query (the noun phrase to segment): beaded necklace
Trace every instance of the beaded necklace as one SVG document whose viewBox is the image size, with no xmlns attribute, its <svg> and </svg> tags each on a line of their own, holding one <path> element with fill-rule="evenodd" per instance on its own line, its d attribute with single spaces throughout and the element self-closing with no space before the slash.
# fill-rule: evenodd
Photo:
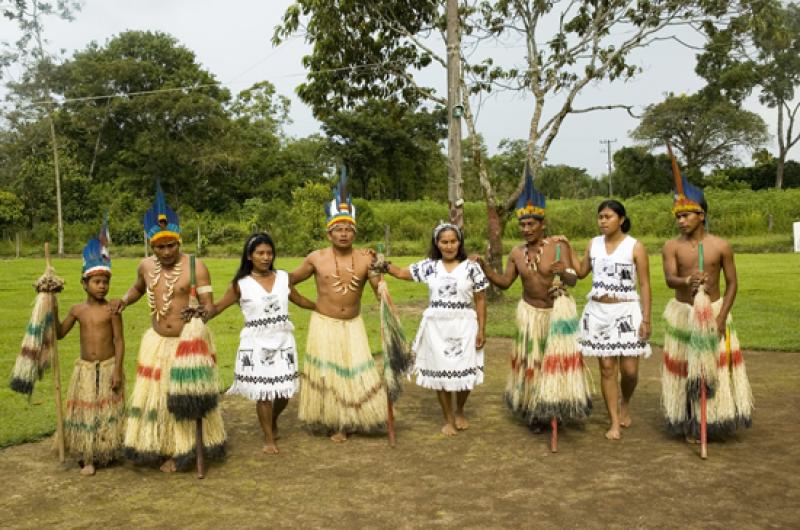
<svg viewBox="0 0 800 530">
<path fill-rule="evenodd" d="M 174 292 L 174 285 L 181 276 L 182 268 L 182 260 L 179 259 L 178 263 L 173 267 L 171 272 L 165 272 L 165 291 L 162 297 L 163 303 L 161 308 L 157 309 L 154 289 L 160 280 L 162 271 L 162 263 L 154 256 L 155 266 L 153 271 L 149 273 L 150 281 L 147 285 L 147 299 L 150 310 L 150 315 L 155 317 L 157 322 L 166 316 L 170 309 L 173 300 Z"/>
<path fill-rule="evenodd" d="M 525 262 L 527 266 L 528 270 L 533 270 L 534 272 L 538 272 L 538 268 L 543 252 L 544 243 L 545 245 L 547 241 L 546 239 L 542 240 L 538 247 L 535 258 L 531 260 L 528 246 L 527 241 L 524 247 L 524 254 Z"/>
</svg>

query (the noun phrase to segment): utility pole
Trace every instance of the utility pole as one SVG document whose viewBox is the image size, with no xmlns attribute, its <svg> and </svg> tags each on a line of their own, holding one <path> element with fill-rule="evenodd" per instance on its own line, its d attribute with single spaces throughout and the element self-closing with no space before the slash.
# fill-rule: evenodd
<svg viewBox="0 0 800 530">
<path fill-rule="evenodd" d="M 608 195 L 610 198 L 613 194 L 612 181 L 612 157 L 611 144 L 617 142 L 617 139 L 604 139 L 599 142 L 606 145 L 607 160 L 608 176 Z"/>
<path fill-rule="evenodd" d="M 460 44 L 460 22 L 458 10 L 458 0 L 447 0 L 446 8 L 447 66 L 448 109 L 448 198 L 450 214 L 450 222 L 463 228 L 463 205 L 461 139 L 461 118 L 463 114 L 460 85 L 461 77 Z"/>
</svg>

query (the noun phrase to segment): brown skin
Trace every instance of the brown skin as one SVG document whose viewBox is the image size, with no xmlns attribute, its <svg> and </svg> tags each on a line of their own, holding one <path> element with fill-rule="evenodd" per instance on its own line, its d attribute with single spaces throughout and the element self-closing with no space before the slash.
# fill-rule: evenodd
<svg viewBox="0 0 800 530">
<path fill-rule="evenodd" d="M 519 228 L 526 242 L 513 248 L 508 257 L 506 268 L 503 274 L 499 274 L 486 264 L 481 256 L 473 256 L 469 258 L 478 262 L 489 280 L 498 287 L 505 290 L 512 285 L 515 279 L 520 276 L 523 287 L 523 300 L 531 306 L 539 308 L 550 308 L 554 305 L 550 292 L 555 274 L 559 274 L 563 282 L 570 286 L 574 286 L 577 280 L 576 275 L 565 272 L 567 268 L 574 268 L 571 249 L 565 238 L 549 239 L 544 237 L 546 226 L 545 221 L 532 218 L 519 219 Z M 527 245 L 531 264 L 535 260 L 539 247 L 544 248 L 536 271 L 529 269 L 525 259 L 525 249 Z M 559 243 L 561 247 L 561 260 L 556 262 L 556 247 Z"/>
<path fill-rule="evenodd" d="M 151 326 L 159 335 L 167 337 L 179 337 L 185 323 L 181 315 L 183 309 L 188 308 L 190 291 L 190 257 L 181 252 L 180 241 L 173 237 L 163 237 L 150 244 L 155 257 L 143 259 L 139 265 L 135 282 L 127 291 L 125 297 L 111 301 L 109 305 L 112 311 L 118 314 L 145 295 L 150 276 L 155 269 L 157 260 L 161 262 L 162 270 L 159 282 L 154 288 L 156 310 L 162 309 L 164 302 L 163 298 L 166 291 L 166 274 L 171 273 L 178 263 L 182 264 L 182 272 L 173 287 L 172 303 L 168 313 L 158 321 L 154 313 L 151 319 Z M 210 286 L 210 279 L 208 269 L 200 259 L 195 260 L 195 273 L 196 287 Z M 208 315 L 213 309 L 213 293 L 207 292 L 197 296 L 200 304 Z M 160 469 L 164 472 L 173 472 L 177 469 L 173 458 L 166 460 Z"/>
<path fill-rule="evenodd" d="M 611 422 L 611 426 L 605 434 L 606 439 L 617 440 L 621 438 L 621 427 L 629 427 L 632 423 L 630 412 L 630 401 L 638 382 L 638 374 L 639 358 L 627 356 L 599 357 L 602 391 Z M 645 247 L 638 240 L 632 253 L 636 270 L 643 317 L 639 330 L 639 337 L 643 340 L 648 340 L 651 333 L 651 302 L 652 298 L 649 275 L 649 261 Z M 611 255 L 626 237 L 621 228 L 625 219 L 609 208 L 605 208 L 598 213 L 598 226 L 605 239 L 606 252 Z M 577 277 L 583 280 L 591 271 L 590 245 L 586 250 L 583 259 L 576 268 Z M 604 303 L 616 303 L 621 301 L 611 296 L 602 296 L 594 300 Z M 579 262 L 573 249 L 573 262 Z M 616 383 L 619 375 L 620 383 Z"/>
<path fill-rule="evenodd" d="M 58 339 L 63 339 L 78 321 L 80 328 L 81 359 L 92 362 L 103 361 L 115 357 L 111 385 L 113 392 L 121 391 L 124 379 L 123 371 L 124 341 L 122 320 L 120 315 L 111 311 L 105 297 L 109 289 L 110 275 L 104 274 L 96 274 L 86 278 L 82 278 L 81 282 L 88 296 L 85 302 L 72 306 L 64 320 L 59 323 L 57 303 L 55 309 L 56 334 Z M 81 471 L 81 475 L 94 475 L 95 469 L 92 462 L 86 462 Z"/>
<path fill-rule="evenodd" d="M 379 280 L 377 276 L 369 277 L 368 272 L 373 259 L 373 253 L 364 249 L 354 249 L 352 245 L 355 239 L 355 227 L 347 223 L 338 223 L 329 229 L 327 236 L 331 244 L 329 248 L 317 250 L 308 255 L 298 268 L 290 273 L 290 284 L 295 285 L 313 276 L 316 284 L 317 296 L 315 311 L 325 316 L 345 320 L 357 317 L 360 313 L 363 290 L 368 280 L 377 299 L 380 299 L 377 290 Z M 343 294 L 337 291 L 333 284 L 337 280 L 333 277 L 336 273 L 338 264 L 338 276 L 343 284 L 348 284 L 353 276 L 359 278 L 359 285 L 354 291 L 349 290 Z M 330 438 L 335 442 L 346 441 L 347 436 L 345 432 L 336 432 Z M 347 268 L 353 268 L 353 273 L 349 272 Z"/>
<path fill-rule="evenodd" d="M 277 422 L 278 418 L 287 405 L 289 400 L 285 398 L 278 398 L 273 401 L 265 400 L 256 402 L 256 411 L 265 440 L 263 452 L 269 454 L 278 454 L 279 452 L 276 442 L 277 438 Z M 253 270 L 251 277 L 268 292 L 272 291 L 276 277 L 274 271 L 270 270 L 274 259 L 274 249 L 265 242 L 255 247 L 248 259 L 252 262 Z M 232 282 L 220 300 L 212 306 L 212 310 L 208 314 L 208 319 L 214 318 L 235 303 L 239 303 L 241 294 L 237 283 Z M 300 307 L 315 310 L 315 303 L 302 295 L 290 284 L 290 291 L 289 300 Z"/>
<path fill-rule="evenodd" d="M 437 398 L 440 404 L 445 420 L 445 424 L 440 431 L 446 436 L 455 436 L 458 430 L 465 430 L 469 428 L 469 423 L 464 414 L 464 409 L 470 390 L 454 392 L 437 390 Z M 457 257 L 460 245 L 457 235 L 453 230 L 444 230 L 440 233 L 436 244 L 442 256 L 443 265 L 448 272 L 452 272 L 461 262 Z M 474 294 L 478 325 L 478 330 L 476 338 L 476 348 L 481 349 L 485 346 L 486 301 L 485 292 L 481 291 Z M 386 272 L 399 279 L 412 280 L 412 276 L 409 268 L 400 268 L 388 262 Z M 454 414 L 452 403 L 454 393 L 456 400 L 456 409 Z"/>
<path fill-rule="evenodd" d="M 681 235 L 665 244 L 662 251 L 664 275 L 667 285 L 675 291 L 675 298 L 680 302 L 692 304 L 694 296 L 702 283 L 712 302 L 720 299 L 720 274 L 724 274 L 726 285 L 721 310 L 716 319 L 719 334 L 724 336 L 726 320 L 735 300 L 738 284 L 733 252 L 728 242 L 723 239 L 706 232 L 703 222 L 706 215 L 702 212 L 682 212 L 675 215 Z M 698 250 L 701 240 L 704 248 L 704 271 L 699 271 Z"/>
<path fill-rule="evenodd" d="M 163 307 L 163 297 L 166 291 L 166 274 L 172 272 L 178 263 L 183 264 L 180 278 L 175 283 L 170 311 L 158 321 L 153 314 L 151 321 L 152 328 L 161 335 L 167 337 L 179 337 L 185 323 L 180 312 L 189 305 L 190 283 L 190 261 L 189 256 L 181 252 L 179 241 L 171 237 L 165 237 L 150 245 L 155 257 L 143 259 L 139 265 L 135 282 L 126 293 L 127 299 L 111 300 L 110 305 L 112 310 L 119 313 L 145 295 L 150 277 L 156 266 L 156 259 L 161 262 L 162 272 L 158 283 L 154 289 L 156 309 Z M 195 259 L 196 287 L 210 286 L 210 276 L 207 268 L 201 260 Z M 199 302 L 208 315 L 213 311 L 213 294 L 208 292 L 198 295 Z"/>
</svg>

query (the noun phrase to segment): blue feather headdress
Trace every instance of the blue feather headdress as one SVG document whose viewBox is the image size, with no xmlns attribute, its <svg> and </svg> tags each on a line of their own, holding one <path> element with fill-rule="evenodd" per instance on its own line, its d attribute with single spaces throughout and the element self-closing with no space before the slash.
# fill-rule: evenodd
<svg viewBox="0 0 800 530">
<path fill-rule="evenodd" d="M 93 275 L 100 274 L 104 274 L 111 275 L 111 262 L 108 247 L 111 241 L 108 223 L 108 214 L 106 214 L 105 220 L 97 238 L 90 239 L 83 250 L 83 258 L 82 277 L 87 278 Z"/>
<path fill-rule="evenodd" d="M 704 193 L 700 188 L 693 185 L 681 174 L 675 157 L 672 151 L 670 143 L 667 140 L 667 148 L 671 161 L 675 187 L 674 188 L 674 201 L 672 211 L 674 215 L 683 212 L 704 212 L 702 204 L 704 204 Z"/>
<path fill-rule="evenodd" d="M 525 185 L 522 193 L 517 200 L 515 213 L 518 219 L 531 218 L 539 220 L 544 219 L 546 202 L 545 196 L 534 188 L 533 181 L 533 177 L 526 162 L 525 171 Z"/>
<path fill-rule="evenodd" d="M 178 215 L 166 204 L 163 191 L 159 181 L 156 182 L 156 199 L 153 205 L 144 215 L 144 228 L 151 244 L 160 239 L 166 237 L 171 237 L 180 240 L 180 228 Z"/>
<path fill-rule="evenodd" d="M 347 176 L 346 167 L 342 166 L 340 173 L 340 178 L 338 184 L 333 190 L 333 199 L 325 205 L 325 209 L 327 220 L 327 229 L 330 230 L 334 225 L 342 222 L 352 224 L 355 228 L 356 222 L 356 214 L 354 205 L 352 203 L 352 199 L 347 189 Z"/>
</svg>

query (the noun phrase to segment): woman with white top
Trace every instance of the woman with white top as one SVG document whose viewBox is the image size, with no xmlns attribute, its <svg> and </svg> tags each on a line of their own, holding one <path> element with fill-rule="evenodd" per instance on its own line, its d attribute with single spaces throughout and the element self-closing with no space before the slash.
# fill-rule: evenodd
<svg viewBox="0 0 800 530">
<path fill-rule="evenodd" d="M 621 438 L 620 427 L 631 426 L 630 402 L 638 381 L 639 357 L 650 357 L 651 351 L 648 341 L 650 336 L 651 294 L 648 257 L 645 246 L 627 234 L 632 225 L 622 204 L 615 200 L 605 200 L 598 206 L 598 224 L 602 235 L 592 239 L 576 272 L 579 279 L 592 273 L 592 286 L 581 320 L 581 347 L 583 356 L 598 356 L 601 375 L 601 387 L 612 425 L 605 434 L 607 439 L 616 440 Z M 573 263 L 578 263 L 577 257 L 573 257 Z"/>
<path fill-rule="evenodd" d="M 298 388 L 297 355 L 292 323 L 289 319 L 288 306 L 290 301 L 299 306 L 308 309 L 315 309 L 314 302 L 304 297 L 291 285 L 287 271 L 274 269 L 275 249 L 273 241 L 267 233 L 257 233 L 250 237 L 245 244 L 239 268 L 226 292 L 215 306 L 210 318 L 217 315 L 238 301 L 246 323 L 240 334 L 240 343 L 237 353 L 233 384 L 227 393 L 241 395 L 256 402 L 256 410 L 265 441 L 263 452 L 269 454 L 279 453 L 276 443 L 278 418 Z"/>
</svg>

